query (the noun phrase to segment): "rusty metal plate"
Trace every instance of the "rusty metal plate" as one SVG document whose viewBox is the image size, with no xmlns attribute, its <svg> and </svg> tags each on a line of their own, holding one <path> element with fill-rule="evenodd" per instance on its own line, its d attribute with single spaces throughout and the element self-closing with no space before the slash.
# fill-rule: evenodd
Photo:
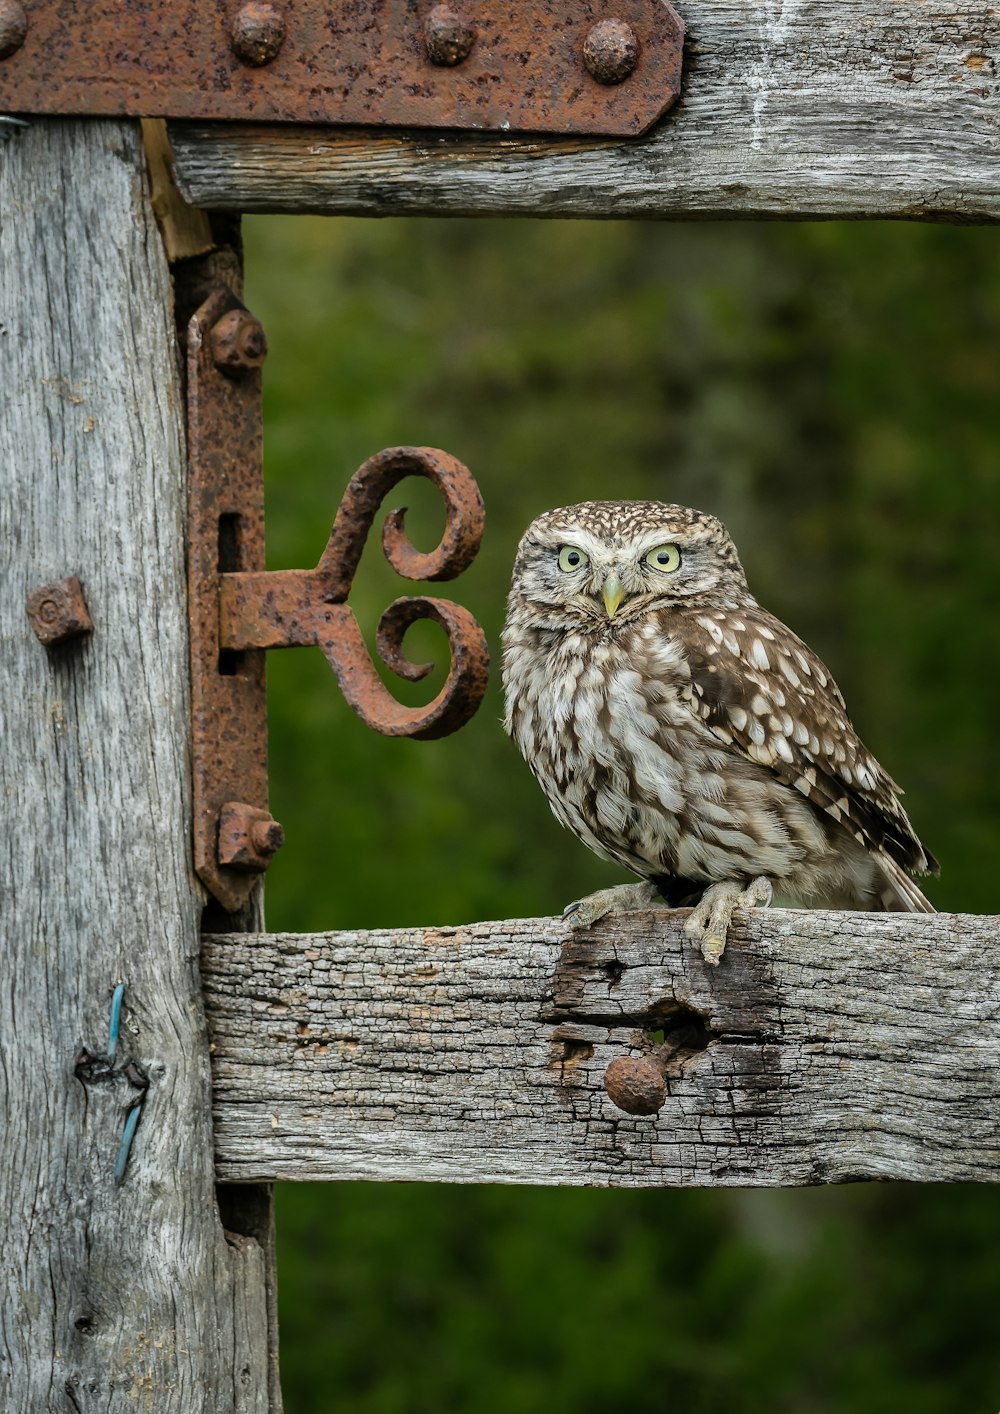
<svg viewBox="0 0 1000 1414">
<path fill-rule="evenodd" d="M 220 863 L 219 825 L 224 806 L 235 804 L 266 812 L 268 800 L 265 651 L 225 652 L 219 639 L 219 584 L 225 571 L 262 570 L 265 562 L 260 369 L 265 349 L 262 331 L 230 292 L 219 290 L 198 309 L 188 328 L 188 444 L 190 480 L 188 585 L 191 632 L 192 728 L 195 868 L 202 881 L 229 912 L 243 905 L 260 875 L 231 862 Z"/>
<path fill-rule="evenodd" d="M 628 136 L 643 132 L 675 101 L 679 93 L 684 25 L 667 0 L 577 0 L 452 0 L 448 5 L 416 0 L 357 0 L 350 4 L 309 0 L 52 0 L 0 0 L 0 109 L 17 113 L 108 115 L 416 127 Z"/>
</svg>

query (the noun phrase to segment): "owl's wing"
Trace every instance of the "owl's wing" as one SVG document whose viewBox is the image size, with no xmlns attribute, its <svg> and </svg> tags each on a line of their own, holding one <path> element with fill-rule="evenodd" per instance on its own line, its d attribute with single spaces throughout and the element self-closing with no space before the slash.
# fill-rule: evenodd
<svg viewBox="0 0 1000 1414">
<path fill-rule="evenodd" d="M 756 606 L 745 610 L 697 614 L 681 625 L 672 617 L 669 630 L 680 639 L 690 668 L 689 704 L 719 740 L 772 772 L 853 833 L 866 847 L 881 850 L 907 870 L 917 873 L 939 873 L 937 862 L 922 846 L 897 798 L 902 791 L 862 744 L 847 714 L 842 695 L 819 658 L 780 621 Z"/>
</svg>

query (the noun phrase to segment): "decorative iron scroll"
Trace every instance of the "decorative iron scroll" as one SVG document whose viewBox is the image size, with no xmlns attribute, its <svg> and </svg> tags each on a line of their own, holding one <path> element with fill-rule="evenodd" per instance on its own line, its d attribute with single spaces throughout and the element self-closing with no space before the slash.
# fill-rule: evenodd
<svg viewBox="0 0 1000 1414">
<path fill-rule="evenodd" d="M 405 631 L 419 619 L 431 619 L 445 630 L 452 653 L 447 680 L 433 701 L 422 709 L 403 706 L 388 692 L 377 673 L 347 599 L 361 554 L 382 500 L 397 483 L 411 474 L 427 478 L 441 491 L 447 509 L 447 524 L 440 544 L 430 553 L 417 552 L 404 531 L 405 510 L 391 511 L 383 525 L 382 544 L 386 559 L 399 574 L 412 580 L 448 581 L 468 567 L 478 550 L 484 527 L 484 509 L 477 485 L 465 466 L 446 453 L 429 448 L 399 447 L 374 455 L 357 471 L 344 493 L 328 543 L 315 571 L 225 573 L 220 579 L 220 647 L 225 651 L 317 645 L 323 650 L 350 705 L 369 726 L 384 734 L 429 739 L 450 734 L 468 721 L 480 704 L 486 688 L 490 656 L 482 630 L 468 611 L 450 602 L 421 596 L 398 599 L 382 614 L 375 643 L 379 657 L 399 677 L 418 682 L 432 670 L 433 664 L 413 664 L 401 651 Z"/>
<path fill-rule="evenodd" d="M 327 545 L 315 569 L 265 572 L 260 391 L 266 341 L 262 327 L 228 290 L 217 290 L 197 311 L 188 329 L 188 442 L 191 479 L 189 577 L 191 635 L 195 862 L 199 877 L 229 911 L 240 907 L 284 837 L 267 810 L 267 741 L 264 656 L 267 649 L 306 646 L 321 647 L 349 704 L 367 725 L 384 734 L 429 739 L 450 734 L 470 719 L 485 694 L 490 660 L 484 634 L 468 610 L 448 601 L 420 595 L 397 599 L 382 615 L 375 640 L 378 657 L 398 678 L 419 682 L 433 666 L 411 661 L 402 649 L 405 632 L 419 619 L 435 621 L 447 635 L 451 658 L 445 684 L 426 707 L 400 704 L 382 682 L 347 600 L 366 541 L 384 498 L 407 475 L 428 478 L 444 498 L 447 520 L 439 546 L 426 554 L 415 549 L 405 531 L 405 510 L 390 511 L 382 527 L 382 546 L 388 563 L 410 580 L 443 581 L 459 575 L 478 553 L 485 513 L 476 483 L 464 465 L 446 453 L 429 448 L 399 447 L 372 456 L 353 476 L 343 496 Z"/>
</svg>

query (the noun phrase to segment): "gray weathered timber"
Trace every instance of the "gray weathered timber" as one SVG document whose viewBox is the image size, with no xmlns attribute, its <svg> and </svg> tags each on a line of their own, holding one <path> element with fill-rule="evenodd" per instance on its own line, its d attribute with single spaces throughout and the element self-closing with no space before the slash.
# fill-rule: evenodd
<svg viewBox="0 0 1000 1414">
<path fill-rule="evenodd" d="M 634 914 L 572 938 L 559 920 L 517 920 L 459 927 L 322 935 L 215 936 L 203 938 L 203 974 L 213 1049 L 215 1129 L 218 1171 L 231 1179 L 390 1179 L 638 1186 L 795 1185 L 867 1179 L 1000 1181 L 1000 918 L 772 911 L 739 920 L 720 968 L 709 968 L 681 931 L 682 914 Z M 601 1087 L 604 1069 L 615 1056 L 644 1053 L 662 1028 L 683 1041 L 669 1068 L 669 1094 L 658 1116 L 630 1117 L 615 1108 Z"/>
<path fill-rule="evenodd" d="M 0 919 L 4 974 L 0 995 L 0 1102 L 5 1122 L 0 1178 L 0 1409 L 35 1414 L 97 1410 L 125 1414 L 269 1414 L 266 1262 L 259 1242 L 223 1233 L 216 1208 L 210 1120 L 210 1075 L 198 967 L 199 898 L 191 867 L 184 531 L 186 489 L 181 392 L 167 264 L 149 205 L 138 123 L 37 121 L 0 145 L 0 783 L 3 813 Z M 27 590 L 71 573 L 81 580 L 95 629 L 90 637 L 47 651 L 32 634 L 23 608 Z M 79 1049 L 105 1052 L 112 990 L 119 978 L 127 984 L 116 1079 L 76 1078 Z M 131 1059 L 149 1076 L 148 1094 L 123 1185 L 111 1176 L 132 1089 L 120 1070 Z"/>
<path fill-rule="evenodd" d="M 171 131 L 181 189 L 195 205 L 253 211 L 309 211 L 372 214 L 510 213 L 575 216 L 809 216 L 892 217 L 984 222 L 1000 219 L 1000 123 L 997 116 L 1000 10 L 966 3 L 944 8 L 914 0 L 684 0 L 681 9 L 687 28 L 683 90 L 679 104 L 644 138 L 623 142 L 530 139 L 249 126 L 173 125 Z"/>
</svg>

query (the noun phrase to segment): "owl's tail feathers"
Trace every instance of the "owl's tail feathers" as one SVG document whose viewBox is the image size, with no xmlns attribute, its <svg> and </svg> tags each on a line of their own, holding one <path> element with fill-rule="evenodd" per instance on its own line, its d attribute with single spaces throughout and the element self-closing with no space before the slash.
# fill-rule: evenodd
<svg viewBox="0 0 1000 1414">
<path fill-rule="evenodd" d="M 912 878 L 895 861 L 883 854 L 877 854 L 875 858 L 882 878 L 878 893 L 881 911 L 901 911 L 919 913 L 932 913 L 936 911 Z"/>
</svg>

